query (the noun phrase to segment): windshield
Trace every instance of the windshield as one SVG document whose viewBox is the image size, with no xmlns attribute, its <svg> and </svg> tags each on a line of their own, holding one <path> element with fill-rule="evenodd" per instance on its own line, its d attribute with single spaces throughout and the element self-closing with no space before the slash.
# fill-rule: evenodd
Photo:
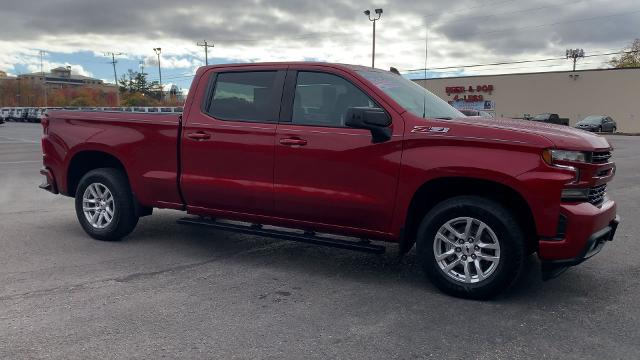
<svg viewBox="0 0 640 360">
<path fill-rule="evenodd" d="M 587 117 L 578 123 L 585 124 L 594 124 L 599 125 L 601 122 L 602 116 L 589 116 Z"/>
<path fill-rule="evenodd" d="M 392 73 L 379 71 L 370 71 L 362 70 L 356 72 L 362 76 L 388 95 L 406 110 L 419 117 L 428 118 L 455 118 L 464 117 L 464 115 L 443 100 L 414 82 Z"/>
</svg>

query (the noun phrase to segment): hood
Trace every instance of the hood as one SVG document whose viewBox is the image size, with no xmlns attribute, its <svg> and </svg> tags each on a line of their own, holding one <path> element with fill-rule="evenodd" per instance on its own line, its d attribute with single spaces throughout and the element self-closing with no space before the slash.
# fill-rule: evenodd
<svg viewBox="0 0 640 360">
<path fill-rule="evenodd" d="M 452 120 L 458 123 L 487 128 L 491 128 L 541 136 L 553 143 L 556 148 L 570 150 L 591 151 L 611 148 L 606 138 L 583 130 L 577 129 L 567 126 L 547 123 L 516 119 L 498 118 L 493 119 L 485 118 L 460 118 Z"/>
</svg>

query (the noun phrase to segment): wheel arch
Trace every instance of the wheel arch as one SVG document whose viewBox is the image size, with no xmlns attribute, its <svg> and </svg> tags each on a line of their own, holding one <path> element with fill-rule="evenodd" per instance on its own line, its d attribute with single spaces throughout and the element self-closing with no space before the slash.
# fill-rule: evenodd
<svg viewBox="0 0 640 360">
<path fill-rule="evenodd" d="M 80 181 L 85 174 L 92 170 L 100 168 L 115 168 L 121 170 L 125 175 L 129 179 L 126 169 L 122 161 L 116 156 L 108 152 L 100 150 L 83 150 L 74 154 L 69 161 L 66 173 L 67 174 L 66 195 L 74 197 Z"/>
<path fill-rule="evenodd" d="M 400 242 L 400 252 L 404 254 L 410 251 L 415 244 L 417 231 L 420 224 L 425 215 L 437 204 L 451 197 L 467 195 L 472 195 L 484 197 L 494 200 L 514 212 L 517 220 L 523 227 L 523 231 L 526 237 L 528 247 L 531 252 L 536 250 L 538 241 L 535 222 L 531 208 L 522 194 L 513 187 L 501 182 L 479 178 L 453 176 L 455 177 L 442 177 L 429 180 L 422 184 L 415 192 L 409 204 L 403 229 L 403 233 Z"/>
</svg>

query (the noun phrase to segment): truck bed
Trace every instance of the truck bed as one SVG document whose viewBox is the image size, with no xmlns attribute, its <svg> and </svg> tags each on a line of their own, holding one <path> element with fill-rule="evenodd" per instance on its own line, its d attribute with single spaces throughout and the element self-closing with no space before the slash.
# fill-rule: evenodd
<svg viewBox="0 0 640 360">
<path fill-rule="evenodd" d="M 100 150 L 112 155 L 126 170 L 132 189 L 141 205 L 165 208 L 183 208 L 178 186 L 180 114 L 145 113 L 108 111 L 79 111 L 57 110 L 50 111 L 44 124 L 45 132 L 43 136 L 43 145 L 48 155 L 44 160 L 44 165 L 50 168 L 54 173 L 63 173 L 69 176 L 55 176 L 67 182 L 73 182 L 73 176 L 63 164 L 71 164 L 75 161 L 94 161 Z M 64 194 L 73 196 L 73 184 L 62 183 L 57 185 L 59 191 Z"/>
</svg>

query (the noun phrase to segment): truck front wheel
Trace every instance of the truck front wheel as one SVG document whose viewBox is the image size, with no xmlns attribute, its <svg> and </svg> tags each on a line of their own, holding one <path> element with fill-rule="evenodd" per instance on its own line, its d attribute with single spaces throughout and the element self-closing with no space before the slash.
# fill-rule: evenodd
<svg viewBox="0 0 640 360">
<path fill-rule="evenodd" d="M 416 248 L 419 259 L 428 278 L 441 290 L 452 295 L 465 298 L 484 299 L 492 297 L 503 291 L 513 284 L 522 271 L 526 254 L 525 238 L 520 226 L 512 214 L 502 205 L 492 200 L 476 196 L 460 196 L 445 201 L 437 205 L 424 217 L 417 234 Z"/>
<path fill-rule="evenodd" d="M 110 241 L 120 240 L 131 232 L 135 227 L 138 221 L 138 217 L 136 213 L 133 196 L 126 176 L 122 171 L 112 168 L 102 168 L 89 171 L 80 181 L 76 192 L 75 201 L 76 213 L 79 221 L 86 233 L 97 240 Z"/>
</svg>

